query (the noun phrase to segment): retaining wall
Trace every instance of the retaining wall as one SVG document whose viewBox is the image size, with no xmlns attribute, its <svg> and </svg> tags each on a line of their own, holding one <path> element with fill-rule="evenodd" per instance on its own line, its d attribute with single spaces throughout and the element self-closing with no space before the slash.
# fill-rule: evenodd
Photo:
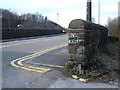
<svg viewBox="0 0 120 90">
<path fill-rule="evenodd" d="M 15 38 L 27 37 L 38 36 L 45 35 L 58 34 L 62 33 L 62 30 L 50 29 L 2 29 L 2 39 L 6 39 Z"/>
</svg>

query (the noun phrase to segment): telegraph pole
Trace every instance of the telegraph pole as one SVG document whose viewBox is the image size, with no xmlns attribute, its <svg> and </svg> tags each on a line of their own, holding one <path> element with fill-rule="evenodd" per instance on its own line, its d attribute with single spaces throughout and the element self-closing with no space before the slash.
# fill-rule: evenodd
<svg viewBox="0 0 120 90">
<path fill-rule="evenodd" d="M 92 20 L 92 4 L 91 0 L 87 0 L 87 15 L 86 20 L 89 22 L 93 21 Z"/>
</svg>

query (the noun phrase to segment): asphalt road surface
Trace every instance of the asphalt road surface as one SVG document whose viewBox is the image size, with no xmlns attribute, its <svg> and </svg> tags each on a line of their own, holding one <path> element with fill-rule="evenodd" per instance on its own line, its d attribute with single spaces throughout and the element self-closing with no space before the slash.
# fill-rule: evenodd
<svg viewBox="0 0 120 90">
<path fill-rule="evenodd" d="M 93 86 L 93 87 L 97 86 L 103 88 L 99 85 L 110 88 L 110 87 L 115 88 L 117 87 L 104 84 L 106 85 L 101 84 L 97 84 L 95 85 L 94 83 L 86 84 L 75 80 L 70 78 L 66 78 L 59 70 L 51 68 L 52 67 L 47 67 L 47 65 L 54 65 L 58 66 L 64 62 L 65 61 L 59 61 L 62 60 L 67 57 L 67 48 L 68 38 L 67 34 L 63 34 L 61 35 L 60 35 L 49 37 L 36 38 L 32 39 L 24 40 L 18 40 L 6 42 L 3 42 L 1 47 L 0 48 L 2 51 L 2 88 L 57 88 L 55 87 L 64 88 L 76 88 L 74 87 L 82 88 L 86 87 L 88 88 Z M 43 66 L 39 66 L 38 68 L 37 63 L 44 64 Z M 36 65 L 34 65 L 28 64 L 31 62 L 36 64 Z"/>
<path fill-rule="evenodd" d="M 0 50 L 2 47 L 2 88 L 45 88 L 50 86 L 57 78 L 57 77 L 61 76 L 59 72 L 60 71 L 49 71 L 49 68 L 44 68 L 41 71 L 45 69 L 47 70 L 44 72 L 37 72 L 38 70 L 31 71 L 28 69 L 27 69 L 16 67 L 12 65 L 11 64 L 12 61 L 19 58 L 34 54 L 35 53 L 39 52 L 53 48 L 57 49 L 56 46 L 60 46 L 66 44 L 68 42 L 67 37 L 68 36 L 64 34 L 64 35 L 53 36 L 51 37 L 46 37 L 34 39 L 23 40 L 19 40 L 7 42 L 3 42 L 1 48 L 0 46 Z M 13 63 L 16 65 L 16 62 Z"/>
</svg>

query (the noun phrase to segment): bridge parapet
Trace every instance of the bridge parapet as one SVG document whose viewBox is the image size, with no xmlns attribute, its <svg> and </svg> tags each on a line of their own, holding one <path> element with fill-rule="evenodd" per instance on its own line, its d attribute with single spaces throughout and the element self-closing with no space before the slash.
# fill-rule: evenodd
<svg viewBox="0 0 120 90">
<path fill-rule="evenodd" d="M 93 23 L 89 22 L 79 19 L 74 19 L 76 20 L 72 20 L 69 25 L 69 29 L 68 32 L 69 38 L 68 49 L 71 62 L 72 61 L 77 61 L 77 63 L 81 64 L 81 66 L 84 64 L 88 63 L 93 57 L 97 52 L 97 51 L 99 48 L 100 47 L 105 43 L 106 43 L 108 32 L 107 28 L 106 28 L 103 26 Z"/>
</svg>

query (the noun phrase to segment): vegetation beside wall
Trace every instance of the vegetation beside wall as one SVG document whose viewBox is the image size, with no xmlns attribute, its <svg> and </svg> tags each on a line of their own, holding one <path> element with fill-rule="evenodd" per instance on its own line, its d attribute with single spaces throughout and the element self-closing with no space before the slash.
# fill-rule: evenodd
<svg viewBox="0 0 120 90">
<path fill-rule="evenodd" d="M 111 19 L 109 17 L 108 22 L 109 23 L 105 26 L 108 28 L 108 32 L 109 36 L 119 37 L 118 36 L 119 31 L 120 32 L 119 28 L 120 30 L 120 23 L 118 22 L 120 19 L 120 17 L 115 17 L 117 18 Z"/>
<path fill-rule="evenodd" d="M 48 19 L 47 16 L 43 17 L 45 16 L 41 16 L 43 15 L 39 13 L 38 12 L 34 14 L 32 13 L 23 14 L 19 15 L 15 12 L 11 11 L 12 10 L 2 9 L 0 7 L 0 11 L 2 11 L 2 15 L 0 15 L 0 18 L 2 18 L 2 28 L 5 29 L 12 29 L 16 28 L 25 29 L 39 29 L 43 28 L 56 29 L 63 29 L 63 27 L 62 27 L 56 23 Z"/>
<path fill-rule="evenodd" d="M 1 9 L 0 7 L 0 11 L 2 11 L 2 13 L 0 15 L 0 20 L 2 20 L 2 39 L 18 38 L 26 37 L 39 36 L 44 35 L 57 34 L 62 33 L 62 30 L 65 29 L 56 23 L 48 19 L 46 15 L 45 17 L 38 13 L 38 12 L 34 14 L 30 13 L 18 15 L 18 14 L 10 10 L 5 9 Z"/>
</svg>

